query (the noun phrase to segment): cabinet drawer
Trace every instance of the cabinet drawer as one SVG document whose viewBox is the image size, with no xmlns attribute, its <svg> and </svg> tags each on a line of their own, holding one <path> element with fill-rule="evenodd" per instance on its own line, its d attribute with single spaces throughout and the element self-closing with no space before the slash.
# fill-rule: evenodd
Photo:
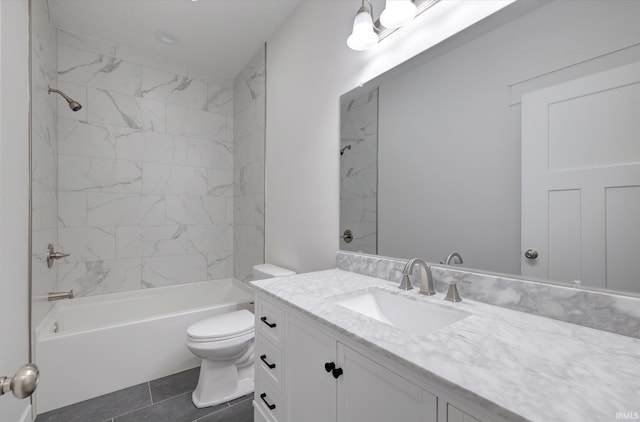
<svg viewBox="0 0 640 422">
<path fill-rule="evenodd" d="M 275 384 L 278 390 L 282 390 L 280 384 L 281 380 L 282 362 L 280 350 L 269 341 L 263 335 L 258 335 L 256 338 L 256 369 L 263 369 L 259 376 L 266 376 Z"/>
<path fill-rule="evenodd" d="M 263 412 L 265 412 L 262 405 L 261 407 L 254 399 L 253 403 L 254 411 L 254 422 L 275 422 L 273 421 L 275 420 Z"/>
<path fill-rule="evenodd" d="M 264 377 L 257 377 L 254 396 L 254 406 L 265 416 L 267 420 L 272 420 L 277 422 L 282 420 L 281 413 L 283 409 L 281 398 L 281 395 L 277 388 Z"/>
<path fill-rule="evenodd" d="M 256 318 L 256 333 L 263 335 L 280 348 L 282 346 L 281 342 L 282 338 L 282 330 L 284 319 L 284 314 L 282 310 L 275 305 L 268 302 L 261 297 L 258 300 L 258 304 Z"/>
</svg>

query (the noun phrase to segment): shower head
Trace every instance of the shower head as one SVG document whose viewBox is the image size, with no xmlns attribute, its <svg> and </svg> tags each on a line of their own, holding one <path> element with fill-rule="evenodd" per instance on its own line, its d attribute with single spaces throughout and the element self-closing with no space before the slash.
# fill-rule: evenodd
<svg viewBox="0 0 640 422">
<path fill-rule="evenodd" d="M 340 149 L 340 156 L 343 156 L 346 150 L 350 150 L 351 149 L 351 145 L 350 144 Z"/>
<path fill-rule="evenodd" d="M 68 103 L 68 104 L 72 111 L 76 112 L 80 110 L 82 107 L 82 105 L 76 101 L 72 99 L 59 90 L 48 87 L 48 93 L 54 92 L 60 94 Z"/>
</svg>

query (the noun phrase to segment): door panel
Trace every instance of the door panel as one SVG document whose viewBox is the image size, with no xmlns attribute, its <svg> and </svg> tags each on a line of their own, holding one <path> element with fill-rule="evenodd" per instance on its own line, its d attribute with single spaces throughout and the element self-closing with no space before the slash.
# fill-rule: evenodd
<svg viewBox="0 0 640 422">
<path fill-rule="evenodd" d="M 292 422 L 302 421 L 309 422 L 324 422 L 336 419 L 336 381 L 331 374 L 325 370 L 325 362 L 335 362 L 336 352 L 336 341 L 328 335 L 293 317 L 285 315 L 285 361 L 284 365 L 285 377 L 285 420 Z"/>
<path fill-rule="evenodd" d="M 339 366 L 344 368 L 344 373 L 338 378 L 338 422 L 386 422 L 396 420 L 402 414 L 402 420 L 410 421 L 433 422 L 437 421 L 437 401 L 436 397 L 425 392 L 423 401 L 423 390 L 368 358 L 341 344 L 338 344 L 338 358 Z"/>
<path fill-rule="evenodd" d="M 636 191 L 632 187 L 640 186 L 640 144 L 637 140 L 640 125 L 640 63 L 634 63 L 523 95 L 522 104 L 522 252 L 529 249 L 537 250 L 539 254 L 536 260 L 522 258 L 522 275 L 567 282 L 577 280 L 584 285 L 636 292 L 640 292 L 640 283 L 631 283 L 633 260 L 616 258 L 625 255 L 626 250 L 638 252 L 640 239 L 624 229 L 624 225 L 634 231 L 637 212 Z M 611 247 L 617 256 L 611 257 Z"/>
<path fill-rule="evenodd" d="M 0 1 L 0 240 L 0 338 L 0 376 L 13 376 L 20 367 L 29 362 L 28 341 L 29 336 L 28 325 L 29 312 L 28 299 L 29 180 L 29 67 L 28 0 Z M 29 417 L 29 400 L 17 400 L 11 393 L 0 396 L 0 422 L 13 422 L 25 420 Z"/>
</svg>

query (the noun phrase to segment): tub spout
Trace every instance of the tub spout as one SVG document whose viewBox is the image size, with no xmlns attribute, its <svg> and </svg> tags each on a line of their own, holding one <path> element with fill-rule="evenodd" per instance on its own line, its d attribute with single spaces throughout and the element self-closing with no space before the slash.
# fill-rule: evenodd
<svg viewBox="0 0 640 422">
<path fill-rule="evenodd" d="M 64 299 L 71 299 L 74 297 L 73 290 L 72 290 L 68 292 L 52 292 L 48 293 L 48 301 L 54 301 Z"/>
</svg>

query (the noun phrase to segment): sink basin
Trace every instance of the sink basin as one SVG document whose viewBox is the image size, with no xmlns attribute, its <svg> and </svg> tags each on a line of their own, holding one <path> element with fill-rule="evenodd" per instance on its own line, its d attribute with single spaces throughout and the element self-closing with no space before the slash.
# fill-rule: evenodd
<svg viewBox="0 0 640 422">
<path fill-rule="evenodd" d="M 379 289 L 375 289 L 352 294 L 347 297 L 338 299 L 335 303 L 338 305 L 384 323 L 415 334 L 426 335 L 437 331 L 447 326 L 463 319 L 471 314 L 442 305 L 420 301 Z"/>
</svg>

